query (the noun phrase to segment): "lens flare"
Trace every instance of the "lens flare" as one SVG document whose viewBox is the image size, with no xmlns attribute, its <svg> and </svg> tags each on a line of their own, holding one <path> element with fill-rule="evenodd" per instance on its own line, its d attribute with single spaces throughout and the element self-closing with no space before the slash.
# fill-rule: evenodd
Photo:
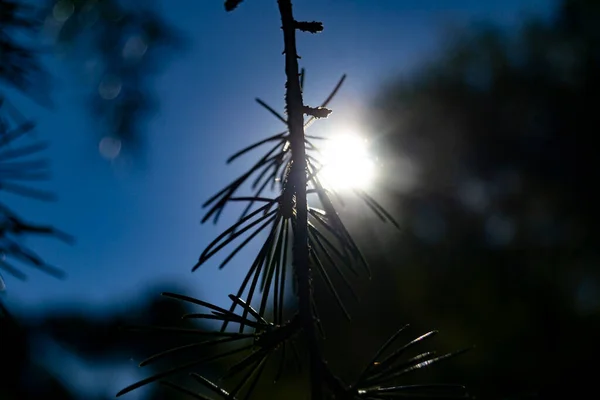
<svg viewBox="0 0 600 400">
<path fill-rule="evenodd" d="M 373 181 L 375 177 L 375 164 L 368 152 L 368 145 L 367 140 L 356 135 L 348 134 L 349 135 L 337 136 L 327 141 L 323 146 L 321 160 L 323 167 L 319 174 L 319 177 L 325 186 L 334 190 L 361 189 L 367 189 Z"/>
</svg>

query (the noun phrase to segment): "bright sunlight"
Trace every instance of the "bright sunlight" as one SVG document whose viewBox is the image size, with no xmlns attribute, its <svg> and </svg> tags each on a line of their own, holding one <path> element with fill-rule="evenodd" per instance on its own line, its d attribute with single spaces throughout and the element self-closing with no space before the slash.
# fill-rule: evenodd
<svg viewBox="0 0 600 400">
<path fill-rule="evenodd" d="M 326 141 L 322 147 L 320 160 L 323 166 L 319 176 L 324 186 L 335 190 L 358 189 L 367 189 L 374 179 L 375 175 L 375 164 L 368 152 L 368 143 L 365 139 L 353 134 L 348 134 L 334 137 Z"/>
</svg>

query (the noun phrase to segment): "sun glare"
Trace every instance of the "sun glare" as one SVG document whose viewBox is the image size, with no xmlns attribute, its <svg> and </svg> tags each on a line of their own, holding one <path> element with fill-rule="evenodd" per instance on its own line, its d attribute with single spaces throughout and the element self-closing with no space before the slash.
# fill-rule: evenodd
<svg viewBox="0 0 600 400">
<path fill-rule="evenodd" d="M 354 189 L 365 189 L 373 182 L 375 175 L 375 165 L 368 152 L 367 140 L 355 135 L 341 135 L 328 140 L 323 144 L 321 152 L 321 162 L 323 167 L 319 174 L 319 177 L 325 186 L 335 190 Z"/>
</svg>

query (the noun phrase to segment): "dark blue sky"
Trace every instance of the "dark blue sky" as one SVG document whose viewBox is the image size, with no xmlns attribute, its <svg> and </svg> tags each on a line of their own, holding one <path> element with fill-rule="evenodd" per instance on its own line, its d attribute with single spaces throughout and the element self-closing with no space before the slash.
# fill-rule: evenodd
<svg viewBox="0 0 600 400">
<path fill-rule="evenodd" d="M 54 98 L 58 108 L 51 111 L 29 106 L 23 107 L 38 123 L 37 135 L 53 144 L 47 155 L 53 160 L 53 179 L 48 186 L 59 195 L 58 203 L 46 204 L 14 198 L 9 200 L 22 214 L 35 220 L 53 223 L 77 237 L 77 243 L 73 248 L 51 239 L 30 241 L 31 245 L 52 264 L 59 266 L 68 272 L 68 281 L 59 281 L 39 273 L 32 273 L 30 281 L 24 284 L 6 276 L 9 302 L 33 311 L 68 302 L 83 307 L 108 304 L 125 304 L 150 284 L 179 281 L 209 300 L 220 302 L 237 287 L 239 274 L 244 268 L 240 259 L 222 272 L 216 271 L 216 265 L 207 265 L 192 275 L 191 268 L 203 248 L 235 215 L 231 214 L 217 227 L 199 225 L 202 202 L 232 179 L 247 163 L 225 166 L 225 159 L 242 146 L 282 130 L 281 124 L 253 102 L 254 97 L 260 97 L 279 110 L 283 109 L 283 71 L 282 42 L 275 0 L 246 0 L 235 13 L 225 13 L 221 0 L 160 2 L 164 16 L 187 36 L 191 45 L 188 51 L 175 57 L 156 81 L 156 88 L 160 97 L 160 114 L 150 121 L 147 133 L 147 165 L 144 169 L 123 167 L 123 159 L 110 164 L 97 151 L 97 138 L 90 128 L 92 123 L 81 101 L 84 97 L 83 85 L 67 78 L 71 71 L 57 62 Z M 522 11 L 547 12 L 553 2 L 548 0 L 509 0 L 497 1 L 461 0 L 297 0 L 295 4 L 297 19 L 324 21 L 325 31 L 319 35 L 300 35 L 301 65 L 307 69 L 306 102 L 315 105 L 325 97 L 342 73 L 348 73 L 346 85 L 332 105 L 334 113 L 328 121 L 314 125 L 314 129 L 325 132 L 361 124 L 361 108 L 387 77 L 410 70 L 433 50 L 440 37 L 440 28 L 444 23 L 461 24 L 487 19 L 511 26 L 523 16 Z M 18 105 L 32 104 L 25 99 L 18 98 Z"/>
</svg>

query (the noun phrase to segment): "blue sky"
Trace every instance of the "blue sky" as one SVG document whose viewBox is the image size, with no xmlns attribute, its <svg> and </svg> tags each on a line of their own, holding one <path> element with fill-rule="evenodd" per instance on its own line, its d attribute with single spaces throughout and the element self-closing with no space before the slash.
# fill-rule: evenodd
<svg viewBox="0 0 600 400">
<path fill-rule="evenodd" d="M 44 204 L 3 195 L 21 214 L 35 221 L 52 223 L 76 236 L 77 245 L 70 247 L 52 239 L 29 240 L 30 245 L 49 262 L 66 270 L 69 278 L 63 282 L 33 271 L 25 284 L 6 276 L 8 303 L 35 312 L 68 303 L 83 307 L 127 304 L 150 285 L 160 292 L 160 285 L 179 281 L 185 291 L 219 303 L 236 289 L 245 264 L 241 258 L 221 272 L 209 263 L 193 274 L 190 270 L 205 245 L 236 216 L 231 213 L 216 227 L 199 224 L 202 214 L 201 203 L 241 172 L 247 161 L 225 166 L 226 157 L 245 145 L 282 130 L 282 126 L 252 100 L 258 96 L 277 109 L 283 110 L 283 68 L 282 45 L 276 1 L 247 0 L 233 13 L 225 13 L 220 0 L 159 2 L 163 15 L 189 38 L 190 49 L 172 59 L 155 82 L 160 99 L 160 113 L 149 122 L 147 132 L 147 164 L 142 168 L 128 167 L 120 160 L 110 163 L 98 154 L 98 138 L 90 128 L 92 123 L 81 101 L 86 94 L 80 82 L 67 79 L 71 71 L 58 60 L 51 63 L 56 76 L 55 110 L 40 109 L 21 96 L 12 99 L 38 123 L 37 136 L 52 143 L 48 156 L 52 159 L 53 179 L 47 186 L 57 192 L 59 202 Z M 301 66 L 307 68 L 306 103 L 316 105 L 326 96 L 342 73 L 348 73 L 346 84 L 332 105 L 334 112 L 328 121 L 313 125 L 314 132 L 331 132 L 361 123 L 361 109 L 386 78 L 412 69 L 435 49 L 443 24 L 464 24 L 488 19 L 511 26 L 526 12 L 548 12 L 551 0 L 515 0 L 493 1 L 469 0 L 296 0 L 296 18 L 324 21 L 325 31 L 318 35 L 300 35 Z"/>
</svg>

